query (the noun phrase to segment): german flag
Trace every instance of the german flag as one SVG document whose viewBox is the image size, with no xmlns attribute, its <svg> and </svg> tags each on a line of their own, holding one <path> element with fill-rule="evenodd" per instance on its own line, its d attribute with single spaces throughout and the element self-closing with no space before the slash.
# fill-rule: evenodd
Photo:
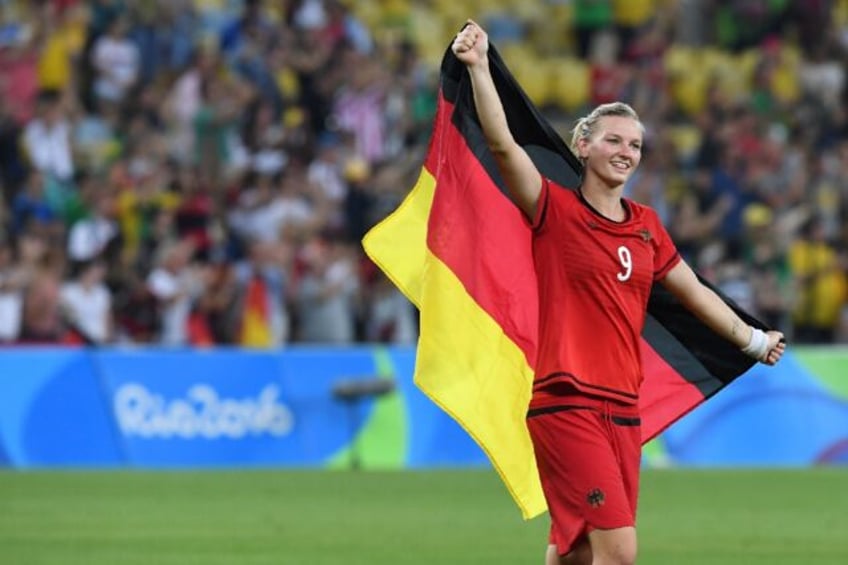
<svg viewBox="0 0 848 565">
<path fill-rule="evenodd" d="M 243 347 L 265 349 L 273 347 L 273 339 L 269 319 L 269 306 L 267 296 L 267 286 L 261 276 L 255 274 L 248 283 L 245 296 L 238 340 L 238 344 Z"/>
<path fill-rule="evenodd" d="M 525 419 L 533 380 L 537 338 L 538 296 L 531 252 L 531 231 L 510 198 L 477 121 L 469 79 L 463 64 L 448 49 L 442 62 L 438 105 L 426 159 L 417 183 L 400 207 L 367 234 L 362 242 L 369 256 L 420 310 L 421 322 L 415 373 L 415 384 L 464 428 L 484 450 L 527 519 L 546 510 Z M 657 284 L 650 299 L 649 313 L 642 340 L 645 375 L 640 401 L 645 442 L 745 372 L 754 362 L 701 323 Z M 542 173 L 562 186 L 578 187 L 581 175 L 581 164 L 519 86 L 492 45 L 489 52 L 491 70 L 515 139 L 526 149 Z M 743 318 L 758 327 L 764 326 L 729 302 Z"/>
</svg>

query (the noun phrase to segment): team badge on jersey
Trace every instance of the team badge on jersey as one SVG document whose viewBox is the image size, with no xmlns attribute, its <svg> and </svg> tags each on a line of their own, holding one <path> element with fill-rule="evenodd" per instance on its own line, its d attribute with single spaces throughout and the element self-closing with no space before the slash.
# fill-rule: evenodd
<svg viewBox="0 0 848 565">
<path fill-rule="evenodd" d="M 598 488 L 594 488 L 587 495 L 587 500 L 588 504 L 594 508 L 598 508 L 604 504 L 605 500 L 605 496 L 602 490 Z"/>
</svg>

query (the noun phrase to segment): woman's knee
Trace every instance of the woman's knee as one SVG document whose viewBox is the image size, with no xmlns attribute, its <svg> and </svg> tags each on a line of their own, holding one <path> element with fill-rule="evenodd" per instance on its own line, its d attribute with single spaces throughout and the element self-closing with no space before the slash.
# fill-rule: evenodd
<svg viewBox="0 0 848 565">
<path fill-rule="evenodd" d="M 550 545 L 547 551 L 545 565 L 592 565 L 592 552 L 588 541 L 582 541 L 577 544 L 572 551 L 565 555 L 560 556 L 555 545 Z"/>
<path fill-rule="evenodd" d="M 607 530 L 596 530 L 590 533 L 590 540 L 593 557 L 592 565 L 635 565 L 637 554 L 637 541 L 635 528 L 630 527 Z"/>
</svg>

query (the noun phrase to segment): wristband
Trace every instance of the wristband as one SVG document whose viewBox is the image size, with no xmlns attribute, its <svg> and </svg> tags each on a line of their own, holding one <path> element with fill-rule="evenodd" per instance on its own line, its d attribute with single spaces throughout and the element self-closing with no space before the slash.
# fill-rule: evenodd
<svg viewBox="0 0 848 565">
<path fill-rule="evenodd" d="M 748 344 L 741 349 L 743 353 L 755 359 L 760 360 L 764 358 L 768 352 L 768 337 L 765 332 L 757 328 L 752 327 L 751 337 Z"/>
</svg>

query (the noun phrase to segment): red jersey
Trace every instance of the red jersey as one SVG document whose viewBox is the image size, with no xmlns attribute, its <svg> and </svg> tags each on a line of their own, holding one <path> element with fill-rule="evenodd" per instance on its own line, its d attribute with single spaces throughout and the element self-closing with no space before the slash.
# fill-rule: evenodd
<svg viewBox="0 0 848 565">
<path fill-rule="evenodd" d="M 677 250 L 657 215 L 651 208 L 623 198 L 627 216 L 623 222 L 615 222 L 601 215 L 576 191 L 565 189 L 545 178 L 533 225 L 533 252 L 539 292 L 539 336 L 533 400 L 542 400 L 546 395 L 542 390 L 551 384 L 567 383 L 582 392 L 633 404 L 637 402 L 639 389 L 643 377 L 640 350 L 640 337 L 646 316 L 647 304 L 653 282 L 661 279 L 681 260 Z"/>
</svg>

